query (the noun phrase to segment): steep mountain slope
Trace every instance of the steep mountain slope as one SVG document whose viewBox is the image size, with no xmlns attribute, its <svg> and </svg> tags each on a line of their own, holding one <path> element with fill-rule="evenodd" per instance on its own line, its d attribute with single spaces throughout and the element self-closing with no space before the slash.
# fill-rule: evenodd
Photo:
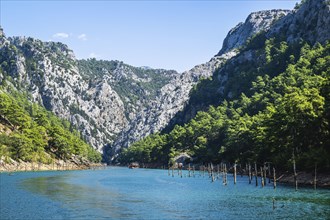
<svg viewBox="0 0 330 220">
<path fill-rule="evenodd" d="M 138 118 L 132 122 L 118 138 L 114 143 L 113 146 L 116 151 L 123 147 L 127 147 L 132 143 L 148 135 L 159 131 L 165 128 L 167 129 L 185 118 L 184 121 L 188 120 L 195 115 L 196 111 L 193 109 L 187 112 L 185 107 L 191 95 L 192 90 L 197 83 L 202 79 L 206 79 L 212 76 L 215 70 L 224 65 L 226 61 L 236 55 L 239 48 L 243 46 L 250 37 L 261 31 L 267 31 L 270 27 L 270 25 L 280 18 L 288 14 L 291 11 L 285 10 L 273 10 L 269 11 L 262 11 L 253 13 L 246 19 L 245 23 L 241 23 L 230 31 L 224 41 L 223 46 L 221 51 L 207 63 L 196 66 L 190 70 L 183 73 L 172 79 L 170 83 L 161 88 L 160 92 L 152 103 L 140 113 Z M 173 118 L 176 114 L 177 116 Z"/>
<path fill-rule="evenodd" d="M 316 163 L 319 170 L 328 171 L 330 166 L 329 153 L 330 140 L 329 131 L 330 71 L 330 40 L 329 36 L 330 28 L 329 16 L 330 12 L 329 1 L 323 0 L 307 0 L 297 9 L 270 25 L 268 30 L 261 32 L 247 40 L 246 44 L 238 50 L 237 55 L 228 60 L 214 72 L 213 76 L 198 83 L 191 94 L 189 102 L 183 111 L 186 113 L 175 119 L 182 121 L 182 126 L 175 125 L 162 134 L 151 135 L 135 143 L 130 147 L 122 152 L 118 159 L 123 163 L 134 161 L 138 161 L 142 163 L 167 164 L 172 164 L 175 156 L 181 153 L 186 153 L 192 156 L 199 163 L 213 162 L 217 163 L 223 161 L 232 163 L 236 162 L 247 163 L 256 162 L 261 165 L 265 162 L 270 162 L 278 168 L 285 170 L 291 168 L 294 157 L 300 169 L 313 169 Z M 196 116 L 188 113 L 199 110 L 208 110 L 198 112 Z M 304 27 L 300 25 L 303 21 L 307 22 Z"/>
<path fill-rule="evenodd" d="M 235 75 L 234 67 L 252 61 L 257 61 L 250 65 L 258 66 L 262 65 L 266 61 L 264 57 L 255 50 L 263 46 L 264 40 L 275 37 L 280 41 L 284 41 L 292 43 L 302 40 L 306 41 L 312 45 L 316 42 L 325 43 L 325 41 L 330 39 L 330 26 L 329 13 L 330 9 L 329 2 L 325 0 L 316 0 L 314 1 L 306 1 L 293 11 L 281 11 L 275 10 L 253 13 L 249 16 L 244 24 L 240 24 L 231 30 L 224 41 L 224 48 L 220 50 L 219 54 L 223 51 L 227 51 L 226 46 L 236 45 L 239 41 L 239 52 L 223 66 L 217 69 L 211 78 L 200 82 L 191 93 L 188 103 L 183 110 L 174 117 L 164 131 L 167 132 L 171 130 L 175 124 L 183 124 L 188 121 L 200 110 L 207 110 L 208 106 L 213 105 L 218 105 L 222 102 L 224 98 L 237 98 L 241 92 L 251 86 L 247 82 L 240 80 L 241 84 L 237 82 L 238 78 Z M 247 32 L 242 30 L 244 28 L 251 29 L 251 26 L 259 32 L 243 37 L 239 34 Z M 278 20 L 268 21 L 261 22 L 258 18 L 268 18 L 268 14 L 271 17 L 277 17 Z M 253 73 L 246 72 L 245 74 L 238 76 L 247 78 L 253 77 Z M 258 28 L 252 25 L 254 23 L 259 24 L 266 29 Z M 245 44 L 238 39 L 246 39 Z M 277 12 L 277 16 L 274 13 Z"/>
<path fill-rule="evenodd" d="M 12 83 L 14 87 L 23 92 L 30 94 L 30 99 L 41 104 L 57 115 L 70 121 L 81 133 L 85 140 L 101 152 L 103 147 L 113 141 L 117 134 L 121 132 L 136 116 L 157 94 L 158 89 L 168 83 L 170 79 L 177 75 L 176 71 L 157 70 L 133 67 L 118 61 L 98 61 L 94 59 L 86 60 L 76 60 L 72 51 L 63 43 L 43 42 L 35 39 L 22 37 L 6 38 L 1 30 L 0 43 L 0 62 L 1 66 L 0 81 Z"/>
<path fill-rule="evenodd" d="M 78 132 L 71 127 L 68 121 L 55 117 L 55 115 L 36 104 L 29 102 L 25 96 L 18 92 L 9 85 L 4 84 L 0 86 L 0 158 L 1 162 L 0 166 L 0 170 L 6 169 L 6 165 L 15 164 L 19 166 L 21 161 L 28 162 L 46 164 L 58 164 L 71 161 L 76 166 L 87 165 L 91 162 L 100 162 L 101 158 L 101 154 L 83 141 Z"/>
<path fill-rule="evenodd" d="M 174 163 L 174 158 L 178 155 L 184 153 L 191 156 L 196 163 L 218 163 L 222 162 L 257 163 L 262 166 L 265 162 L 269 162 L 279 170 L 287 170 L 291 168 L 293 157 L 300 170 L 314 170 L 316 164 L 319 171 L 326 172 L 330 167 L 330 138 L 329 134 L 330 112 L 330 77 L 329 73 L 330 63 L 330 43 L 317 44 L 313 47 L 305 42 L 288 44 L 284 41 L 268 40 L 263 46 L 258 49 L 260 55 L 266 52 L 268 47 L 274 48 L 277 52 L 271 55 L 269 60 L 256 66 L 254 59 L 230 68 L 235 69 L 235 83 L 251 85 L 242 89 L 240 94 L 230 98 L 226 98 L 218 107 L 211 107 L 205 112 L 199 111 L 195 117 L 183 126 L 176 126 L 169 133 L 151 135 L 135 143 L 120 154 L 119 159 L 120 163 L 128 163 L 136 160 L 141 163 L 161 166 Z M 250 76 L 246 77 L 246 70 Z"/>
</svg>

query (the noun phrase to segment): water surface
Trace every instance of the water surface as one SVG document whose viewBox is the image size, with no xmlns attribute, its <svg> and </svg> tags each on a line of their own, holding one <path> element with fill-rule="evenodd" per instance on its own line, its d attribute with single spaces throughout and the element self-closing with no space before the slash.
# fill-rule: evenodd
<svg viewBox="0 0 330 220">
<path fill-rule="evenodd" d="M 249 185 L 247 177 L 238 177 L 237 184 L 233 185 L 233 178 L 229 174 L 227 187 L 223 185 L 220 179 L 212 183 L 208 177 L 197 174 L 193 177 L 188 178 L 185 172 L 183 179 L 175 173 L 175 177 L 169 176 L 166 170 L 134 169 L 111 167 L 104 170 L 35 172 L 20 172 L 10 175 L 4 173 L 0 174 L 0 219 L 256 219 L 329 219 L 330 213 L 330 190 L 321 189 L 301 188 L 296 192 L 291 186 L 278 185 L 276 191 L 269 183 L 263 188 L 259 184 L 258 188 L 253 184 Z M 275 210 L 272 204 L 275 199 Z"/>
</svg>

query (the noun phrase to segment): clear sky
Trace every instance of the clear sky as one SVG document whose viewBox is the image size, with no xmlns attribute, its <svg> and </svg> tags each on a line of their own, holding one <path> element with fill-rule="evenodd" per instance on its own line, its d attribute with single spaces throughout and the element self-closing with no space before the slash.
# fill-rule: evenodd
<svg viewBox="0 0 330 220">
<path fill-rule="evenodd" d="M 97 1 L 88 0 L 80 1 L 76 0 L 68 1 L 63 0 L 51 1 L 34 1 L 0 0 L 0 23 L 5 32 L 6 36 L 28 36 L 40 39 L 44 41 L 59 41 L 68 45 L 74 52 L 78 59 L 94 57 L 98 59 L 113 60 L 119 60 L 134 66 L 149 66 L 155 68 L 173 69 L 180 71 L 188 70 L 196 65 L 210 60 L 221 48 L 223 40 L 230 29 L 245 19 L 252 12 L 269 9 L 293 9 L 296 2 L 301 0 L 268 0 L 264 1 L 258 0 L 244 0 L 192 1 L 113 1 L 109 0 Z"/>
</svg>

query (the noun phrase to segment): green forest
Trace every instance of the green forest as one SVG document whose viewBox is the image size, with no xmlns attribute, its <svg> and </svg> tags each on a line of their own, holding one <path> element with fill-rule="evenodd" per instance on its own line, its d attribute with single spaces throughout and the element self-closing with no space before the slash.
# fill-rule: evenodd
<svg viewBox="0 0 330 220">
<path fill-rule="evenodd" d="M 28 162 L 38 162 L 46 164 L 50 164 L 56 159 L 70 160 L 73 156 L 77 156 L 82 159 L 86 159 L 92 162 L 101 162 L 101 154 L 83 141 L 79 132 L 77 132 L 67 120 L 60 119 L 53 114 L 37 104 L 28 101 L 27 94 L 23 94 L 15 90 L 3 80 L 0 90 L 0 156 L 4 156 L 5 160 L 11 158 L 17 161 L 20 160 Z"/>
<path fill-rule="evenodd" d="M 269 162 L 281 170 L 291 170 L 293 154 L 299 170 L 312 170 L 317 163 L 318 170 L 329 170 L 330 166 L 330 61 L 330 43 L 312 45 L 303 41 L 291 43 L 274 38 L 266 39 L 263 34 L 253 37 L 241 50 L 241 54 L 251 49 L 255 55 L 255 59 L 238 64 L 227 62 L 221 71 L 215 72 L 212 78 L 206 79 L 200 82 L 191 93 L 190 104 L 204 103 L 207 107 L 205 111 L 199 111 L 193 119 L 183 125 L 175 125 L 170 131 L 153 134 L 137 142 L 122 151 L 118 159 L 123 164 L 134 162 L 168 165 L 174 163 L 173 158 L 184 151 L 193 157 L 193 163 L 218 163 L 222 162 L 237 163 L 259 163 Z M 224 69 L 228 74 L 228 79 L 222 96 L 215 92 L 219 87 L 216 77 L 223 73 Z"/>
</svg>

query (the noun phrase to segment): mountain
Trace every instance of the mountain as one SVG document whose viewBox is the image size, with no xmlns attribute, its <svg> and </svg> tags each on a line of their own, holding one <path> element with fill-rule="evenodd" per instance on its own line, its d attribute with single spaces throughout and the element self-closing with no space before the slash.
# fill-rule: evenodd
<svg viewBox="0 0 330 220">
<path fill-rule="evenodd" d="M 172 70 L 159 70 L 143 67 L 134 67 L 119 61 L 109 61 L 92 59 L 84 60 L 76 60 L 73 51 L 63 44 L 58 42 L 44 42 L 28 37 L 6 37 L 1 29 L 0 42 L 0 63 L 3 71 L 0 75 L 0 80 L 9 82 L 20 91 L 30 94 L 29 99 L 40 104 L 60 117 L 68 120 L 80 131 L 82 136 L 87 142 L 100 151 L 105 150 L 108 154 L 113 155 L 123 147 L 127 147 L 132 143 L 152 133 L 158 132 L 166 126 L 176 113 L 182 110 L 189 98 L 190 91 L 201 79 L 210 77 L 214 71 L 228 59 L 235 55 L 234 47 L 228 48 L 227 52 L 212 58 L 209 62 L 196 66 L 192 69 L 183 73 L 178 73 Z M 257 29 L 252 29 L 246 38 L 265 26 L 256 25 Z M 280 16 L 268 17 L 269 22 Z M 235 45 L 240 46 L 245 42 L 241 41 Z M 287 12 L 278 10 L 279 15 Z"/>
<path fill-rule="evenodd" d="M 87 60 L 77 60 L 71 50 L 64 44 L 57 42 L 43 42 L 37 39 L 22 37 L 6 37 L 1 30 L 0 41 L 0 60 L 1 66 L 0 81 L 9 83 L 18 90 L 29 94 L 29 99 L 40 104 L 60 117 L 68 120 L 80 131 L 83 138 L 95 148 L 101 151 L 105 145 L 111 143 L 115 138 L 136 116 L 157 94 L 159 89 L 179 74 L 172 70 L 159 70 L 134 67 L 118 61 L 107 61 L 91 59 Z"/>
<path fill-rule="evenodd" d="M 293 10 L 272 10 L 251 13 L 246 20 L 230 30 L 219 53 L 208 62 L 197 66 L 188 71 L 181 73 L 172 70 L 152 69 L 148 67 L 134 67 L 119 61 L 109 61 L 92 59 L 84 60 L 76 60 L 73 51 L 63 44 L 58 42 L 43 42 L 39 40 L 27 37 L 6 37 L 1 28 L 0 33 L 0 78 L 1 84 L 8 83 L 19 91 L 26 94 L 30 101 L 38 103 L 58 116 L 71 122 L 73 127 L 77 128 L 84 139 L 96 149 L 104 153 L 106 159 L 111 160 L 124 148 L 146 136 L 161 131 L 168 133 L 178 124 L 182 125 L 193 119 L 199 110 L 207 111 L 210 105 L 218 106 L 226 99 L 234 99 L 250 89 L 255 70 L 250 68 L 240 69 L 244 74 L 237 73 L 239 66 L 248 63 L 252 66 L 262 66 L 269 58 L 259 49 L 264 47 L 266 41 L 274 38 L 278 41 L 283 41 L 293 44 L 302 40 L 312 45 L 316 42 L 324 43 L 329 37 L 329 6 L 328 1 L 322 0 L 304 1 Z M 286 70 L 284 65 L 278 72 Z M 275 53 L 271 47 L 271 54 Z"/>
<path fill-rule="evenodd" d="M 301 170 L 314 170 L 316 164 L 319 171 L 326 172 L 330 167 L 329 153 L 330 140 L 329 135 L 330 113 L 330 77 L 329 73 L 330 63 L 330 5 L 328 0 L 310 0 L 303 2 L 290 12 L 285 11 L 272 22 L 255 22 L 261 24 L 265 28 L 254 34 L 250 34 L 243 38 L 240 34 L 245 33 L 244 28 L 251 29 L 251 19 L 256 18 L 258 13 L 251 14 L 245 24 L 240 24 L 230 32 L 224 42 L 224 47 L 214 59 L 234 46 L 239 48 L 233 49 L 235 55 L 224 61 L 213 73 L 210 77 L 201 80 L 194 86 L 182 111 L 177 113 L 166 128 L 160 133 L 154 133 L 134 143 L 119 154 L 118 160 L 123 164 L 135 161 L 145 164 L 174 165 L 176 157 L 182 154 L 187 154 L 198 164 L 227 162 L 232 163 L 256 163 L 260 165 L 269 162 L 278 169 L 284 171 L 290 169 L 294 160 Z M 258 12 L 264 14 L 271 14 L 276 11 L 268 12 Z"/>
<path fill-rule="evenodd" d="M 220 52 L 208 62 L 204 64 L 198 65 L 188 71 L 184 72 L 171 80 L 170 83 L 161 88 L 160 92 L 153 103 L 141 112 L 138 119 L 129 124 L 123 133 L 121 133 L 113 145 L 116 152 L 123 147 L 127 147 L 132 143 L 150 134 L 160 131 L 176 124 L 180 119 L 184 118 L 189 119 L 197 112 L 193 110 L 190 112 L 185 111 L 187 103 L 190 98 L 192 90 L 197 83 L 202 79 L 206 79 L 209 77 L 229 59 L 235 56 L 237 53 L 238 48 L 244 45 L 248 39 L 259 32 L 268 30 L 271 24 L 282 17 L 288 14 L 291 11 L 285 10 L 271 10 L 252 13 L 247 19 L 245 23 L 241 23 L 230 31 L 224 41 L 223 46 Z M 196 109 L 199 108 L 195 105 Z"/>
<path fill-rule="evenodd" d="M 227 64 L 216 70 L 213 74 L 212 78 L 200 81 L 191 93 L 188 101 L 183 110 L 173 117 L 167 126 L 164 130 L 166 132 L 170 131 L 177 124 L 181 125 L 187 122 L 196 115 L 199 110 L 206 110 L 211 105 L 218 105 L 226 98 L 231 98 L 239 96 L 242 91 L 248 89 L 246 86 L 250 86 L 242 80 L 238 83 L 236 78 L 231 78 L 234 66 L 240 65 L 253 60 L 258 61 L 254 66 L 263 65 L 265 59 L 256 52 L 255 48 L 260 48 L 266 40 L 275 37 L 279 40 L 291 43 L 297 42 L 302 40 L 307 42 L 312 45 L 317 42 L 324 43 L 330 39 L 330 32 L 329 5 L 327 1 L 323 0 L 318 0 L 314 1 L 304 1 L 292 11 L 284 10 L 274 10 L 251 13 L 244 23 L 240 23 L 229 32 L 224 41 L 223 47 L 215 57 L 221 56 L 221 52 L 228 51 L 234 44 L 236 47 L 236 55 L 231 58 Z M 254 30 L 255 32 L 249 34 L 248 30 Z M 250 77 L 247 73 L 245 77 Z"/>
</svg>

